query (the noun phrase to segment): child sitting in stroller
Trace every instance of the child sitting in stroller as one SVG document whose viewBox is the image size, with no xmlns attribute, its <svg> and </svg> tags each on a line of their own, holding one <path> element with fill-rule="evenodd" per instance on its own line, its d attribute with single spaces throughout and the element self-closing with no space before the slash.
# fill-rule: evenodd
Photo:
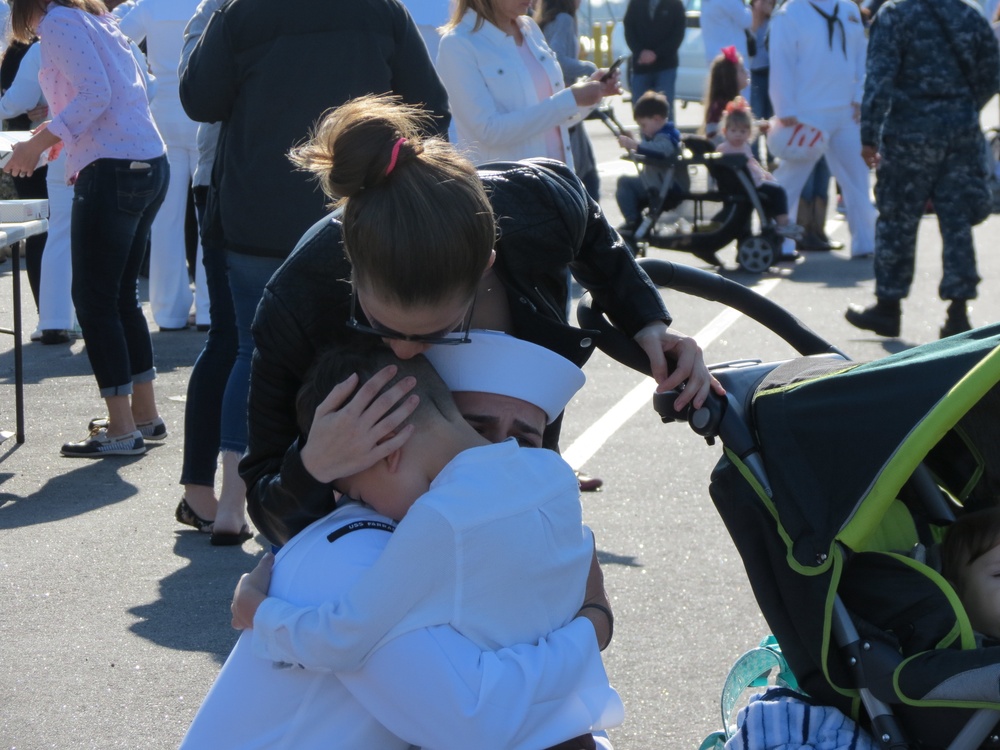
<svg viewBox="0 0 1000 750">
<path fill-rule="evenodd" d="M 629 151 L 630 155 L 638 155 L 644 159 L 644 166 L 638 176 L 623 175 L 617 180 L 616 201 L 625 221 L 618 231 L 624 235 L 631 235 L 639 225 L 643 209 L 650 206 L 651 196 L 658 195 L 665 179 L 672 176 L 670 166 L 681 150 L 681 134 L 669 117 L 669 103 L 664 95 L 655 91 L 646 91 L 636 102 L 632 115 L 640 129 L 642 140 L 638 141 L 626 132 L 618 136 L 619 144 Z M 687 179 L 687 170 L 681 170 L 682 174 L 675 175 L 671 191 L 685 192 L 688 187 L 682 183 Z"/>
<path fill-rule="evenodd" d="M 1000 508 L 992 508 L 962 516 L 948 528 L 941 550 L 942 574 L 955 588 L 967 613 L 973 630 L 992 640 L 1000 641 L 1000 577 L 1000 517 Z"/>
<path fill-rule="evenodd" d="M 725 154 L 741 154 L 747 157 L 747 168 L 752 178 L 766 215 L 776 223 L 775 230 L 780 236 L 798 240 L 802 235 L 802 227 L 789 221 L 787 198 L 785 191 L 775 180 L 772 174 L 763 168 L 753 155 L 750 145 L 750 141 L 753 133 L 753 121 L 751 112 L 745 100 L 741 97 L 737 97 L 726 105 L 721 124 L 721 131 L 724 139 L 717 147 L 718 151 Z"/>
</svg>

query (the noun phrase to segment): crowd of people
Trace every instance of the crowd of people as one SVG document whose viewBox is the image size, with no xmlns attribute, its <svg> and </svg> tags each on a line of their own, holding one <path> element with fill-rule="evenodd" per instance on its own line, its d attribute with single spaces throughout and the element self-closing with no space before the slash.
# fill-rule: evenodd
<svg viewBox="0 0 1000 750">
<path fill-rule="evenodd" d="M 597 164 L 582 121 L 606 97 L 621 93 L 621 72 L 579 59 L 578 0 L 456 0 L 448 17 L 435 7 L 385 0 L 333 3 L 316 0 L 9 0 L 16 74 L 1 72 L 0 115 L 33 132 L 4 167 L 25 194 L 49 188 L 50 232 L 28 261 L 42 344 L 64 343 L 78 321 L 106 414 L 90 421 L 87 438 L 62 447 L 66 457 L 139 456 L 168 430 L 156 407 L 154 352 L 136 284 L 148 252 L 150 316 L 163 332 L 197 326 L 208 334 L 188 387 L 178 522 L 209 534 L 212 545 L 240 546 L 258 532 L 280 552 L 242 580 L 232 610 L 243 635 L 186 738 L 189 747 L 244 747 L 220 717 L 233 706 L 262 701 L 246 737 L 296 737 L 295 747 L 318 747 L 349 736 L 348 747 L 501 746 L 476 740 L 503 725 L 513 746 L 577 748 L 608 746 L 601 731 L 622 721 L 622 709 L 596 651 L 611 642 L 614 619 L 577 495 L 601 480 L 573 473 L 558 454 L 562 416 L 599 335 L 569 323 L 571 276 L 592 293 L 614 324 L 644 351 L 660 391 L 681 387 L 677 410 L 723 392 L 694 340 L 674 330 L 663 300 L 601 208 Z M 942 337 L 970 329 L 967 307 L 978 282 L 970 229 L 989 213 L 978 111 L 1000 88 L 1000 53 L 984 14 L 962 1 L 891 0 L 875 14 L 848 0 L 703 0 L 701 18 L 709 69 L 703 133 L 720 152 L 744 155 L 752 182 L 785 244 L 779 261 L 799 258 L 794 246 L 832 248 L 822 233 L 830 172 L 837 180 L 850 228 L 850 257 L 874 261 L 877 301 L 848 311 L 848 322 L 887 337 L 900 334 L 900 305 L 912 281 L 916 224 L 929 201 L 939 214 L 946 258 L 940 296 L 951 302 Z M 630 232 L 685 144 L 671 117 L 685 12 L 682 0 L 630 0 L 624 20 L 638 137 L 621 135 L 622 148 L 651 159 L 643 175 L 620 180 L 615 196 Z M 816 134 L 808 147 L 782 157 L 773 173 L 751 144 L 758 127 L 773 138 L 804 127 Z M 285 705 L 258 689 L 281 666 Z M 184 230 L 190 203 L 197 215 L 198 241 L 189 243 Z M 525 674 L 544 675 L 545 696 L 524 687 Z M 344 575 L 320 582 L 308 573 L 332 565 Z M 470 712 L 461 684 L 480 684 Z M 424 666 L 399 673 L 399 654 Z M 877 167 L 876 208 L 868 184 Z"/>
</svg>

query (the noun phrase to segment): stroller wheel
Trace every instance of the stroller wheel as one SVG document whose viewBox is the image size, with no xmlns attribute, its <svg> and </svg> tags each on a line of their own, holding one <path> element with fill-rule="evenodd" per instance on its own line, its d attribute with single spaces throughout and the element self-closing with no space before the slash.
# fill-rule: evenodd
<svg viewBox="0 0 1000 750">
<path fill-rule="evenodd" d="M 740 242 L 738 248 L 737 260 L 740 267 L 751 273 L 761 273 L 765 271 L 775 262 L 775 249 L 772 243 L 763 237 L 757 236 L 751 236 Z"/>
</svg>

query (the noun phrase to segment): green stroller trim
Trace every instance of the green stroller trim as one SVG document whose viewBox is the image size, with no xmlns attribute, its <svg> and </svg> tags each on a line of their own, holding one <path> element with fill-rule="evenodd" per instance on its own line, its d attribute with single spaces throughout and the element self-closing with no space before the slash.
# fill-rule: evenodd
<svg viewBox="0 0 1000 750">
<path fill-rule="evenodd" d="M 1000 348 L 996 348 L 980 361 L 943 396 L 923 419 L 919 421 L 902 442 L 878 474 L 870 490 L 836 537 L 853 550 L 859 548 L 864 539 L 879 522 L 902 487 L 931 450 L 988 391 L 1000 381 Z"/>
</svg>

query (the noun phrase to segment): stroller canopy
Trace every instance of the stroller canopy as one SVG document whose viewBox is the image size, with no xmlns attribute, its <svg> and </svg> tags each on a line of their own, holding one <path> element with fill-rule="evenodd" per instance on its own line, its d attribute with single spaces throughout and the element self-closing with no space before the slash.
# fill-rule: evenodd
<svg viewBox="0 0 1000 750">
<path fill-rule="evenodd" d="M 773 490 L 771 501 L 790 554 L 789 563 L 807 568 L 825 565 L 834 538 L 857 550 L 873 531 L 919 463 L 926 460 L 939 484 L 960 502 L 995 502 L 1000 486 L 1000 413 L 996 388 L 1000 375 L 1000 324 L 912 349 L 871 363 L 844 366 L 817 376 L 808 371 L 795 373 L 790 383 L 780 367 L 758 388 L 753 407 L 754 422 Z"/>
</svg>

